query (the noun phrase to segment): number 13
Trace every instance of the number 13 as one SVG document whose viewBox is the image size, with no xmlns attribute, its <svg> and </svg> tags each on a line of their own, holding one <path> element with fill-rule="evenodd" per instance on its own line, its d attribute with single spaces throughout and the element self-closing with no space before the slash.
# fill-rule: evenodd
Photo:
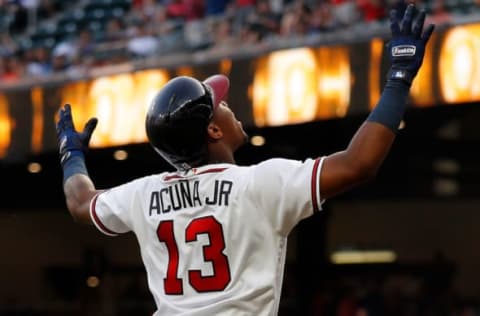
<svg viewBox="0 0 480 316">
<path fill-rule="evenodd" d="M 188 225 L 185 232 L 185 241 L 188 243 L 196 241 L 199 234 L 207 234 L 210 240 L 210 244 L 203 246 L 203 259 L 207 262 L 211 262 L 213 269 L 213 275 L 209 276 L 203 276 L 200 270 L 188 270 L 188 276 L 190 285 L 198 292 L 204 292 L 221 291 L 225 289 L 231 280 L 228 258 L 223 252 L 225 248 L 225 244 L 222 226 L 213 216 L 204 217 L 193 219 Z M 157 234 L 159 241 L 165 243 L 168 251 L 169 259 L 166 278 L 164 278 L 164 289 L 166 294 L 173 295 L 179 295 L 183 294 L 183 280 L 178 278 L 179 252 L 173 229 L 174 225 L 173 219 L 159 222 L 157 230 Z"/>
</svg>

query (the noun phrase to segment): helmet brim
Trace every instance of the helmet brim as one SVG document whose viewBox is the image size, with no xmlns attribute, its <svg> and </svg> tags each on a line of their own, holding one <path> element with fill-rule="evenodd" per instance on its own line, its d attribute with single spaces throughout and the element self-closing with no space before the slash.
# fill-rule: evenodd
<svg viewBox="0 0 480 316">
<path fill-rule="evenodd" d="M 230 82 L 227 76 L 221 74 L 217 74 L 209 77 L 202 82 L 211 89 L 212 96 L 213 100 L 214 110 L 219 106 L 220 102 L 225 100 L 227 96 L 229 89 Z"/>
</svg>

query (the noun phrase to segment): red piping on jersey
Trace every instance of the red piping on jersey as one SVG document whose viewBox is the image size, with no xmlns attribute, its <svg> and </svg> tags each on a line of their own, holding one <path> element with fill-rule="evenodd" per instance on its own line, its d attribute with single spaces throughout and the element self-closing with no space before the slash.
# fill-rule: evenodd
<svg viewBox="0 0 480 316">
<path fill-rule="evenodd" d="M 319 158 L 315 160 L 312 173 L 311 184 L 311 191 L 312 201 L 314 212 L 319 212 L 318 202 L 317 199 L 317 195 L 318 185 L 319 179 L 317 179 L 317 176 L 320 159 Z"/>
<path fill-rule="evenodd" d="M 199 175 L 208 173 L 212 173 L 221 172 L 227 169 L 228 168 L 213 168 L 209 169 L 196 173 L 196 175 Z M 180 175 L 175 174 L 175 175 L 168 176 L 164 177 L 164 181 L 167 181 L 177 179 L 183 179 L 184 177 Z"/>
<path fill-rule="evenodd" d="M 119 234 L 107 228 L 101 221 L 96 213 L 96 209 L 95 211 L 96 206 L 96 202 L 98 195 L 97 193 L 94 198 L 92 202 L 92 217 L 95 222 L 99 227 L 100 229 L 109 234 L 113 235 L 117 235 Z"/>
</svg>

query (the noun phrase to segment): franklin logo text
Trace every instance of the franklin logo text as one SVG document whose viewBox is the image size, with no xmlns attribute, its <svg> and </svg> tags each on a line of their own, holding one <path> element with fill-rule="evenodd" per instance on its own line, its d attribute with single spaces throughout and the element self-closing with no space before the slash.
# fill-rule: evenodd
<svg viewBox="0 0 480 316">
<path fill-rule="evenodd" d="M 416 52 L 416 47 L 412 45 L 400 45 L 392 48 L 392 55 L 395 57 L 410 56 L 414 56 Z"/>
</svg>

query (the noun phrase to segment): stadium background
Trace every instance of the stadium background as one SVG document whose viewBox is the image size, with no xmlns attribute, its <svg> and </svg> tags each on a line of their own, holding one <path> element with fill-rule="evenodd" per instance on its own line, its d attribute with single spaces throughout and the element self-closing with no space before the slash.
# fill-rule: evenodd
<svg viewBox="0 0 480 316">
<path fill-rule="evenodd" d="M 277 30 L 262 31 L 260 39 L 235 44 L 221 32 L 208 41 L 197 41 L 213 31 L 205 25 L 221 26 L 226 16 L 231 26 L 242 25 L 226 34 L 241 36 L 241 26 L 258 31 L 259 25 L 245 17 L 236 23 L 243 1 L 234 2 L 239 12 L 213 14 L 205 8 L 200 18 L 168 17 L 172 32 L 154 37 L 167 40 L 145 54 L 129 51 L 129 41 L 142 34 L 108 41 L 107 22 L 116 17 L 130 17 L 154 1 L 41 1 L 56 5 L 50 15 L 17 1 L 0 1 L 2 45 L 0 92 L 0 180 L 2 191 L 0 207 L 0 315 L 150 315 L 154 307 L 148 289 L 135 238 L 131 234 L 108 239 L 93 228 L 75 224 L 65 208 L 54 126 L 55 113 L 63 102 L 72 103 L 77 126 L 81 126 L 91 115 L 101 118 L 87 160 L 92 177 L 100 189 L 116 185 L 140 176 L 171 169 L 146 143 L 142 120 L 151 95 L 172 76 L 186 74 L 201 78 L 220 72 L 231 77 L 230 104 L 252 137 L 251 142 L 237 153 L 238 164 L 251 164 L 272 157 L 303 159 L 343 149 L 379 97 L 388 63 L 384 49 L 389 32 L 384 13 L 392 6 L 404 3 L 365 1 L 375 10 L 367 11 L 363 1 L 310 2 L 306 7 L 293 0 L 280 6 Z M 414 84 L 404 125 L 377 179 L 344 195 L 326 202 L 323 213 L 301 222 L 290 238 L 280 315 L 479 315 L 480 286 L 478 242 L 480 221 L 478 191 L 480 172 L 477 146 L 480 140 L 478 103 L 480 99 L 479 8 L 474 1 L 447 1 L 439 12 L 437 1 L 416 1 L 430 12 L 432 21 L 440 23 L 427 51 L 424 65 Z M 338 22 L 326 26 L 313 25 L 284 30 L 288 14 L 297 14 L 297 24 L 306 9 L 326 5 Z M 77 32 L 86 28 L 98 36 L 93 49 L 87 55 L 75 56 Z M 25 53 L 41 47 L 49 51 L 50 70 L 39 71 Z M 28 14 L 24 27 L 14 21 L 23 7 Z M 262 10 L 258 4 L 247 7 L 250 15 Z M 64 68 L 54 69 L 53 64 L 63 58 Z M 192 39 L 192 28 L 206 31 Z M 158 7 L 170 7 L 166 2 Z"/>
</svg>

